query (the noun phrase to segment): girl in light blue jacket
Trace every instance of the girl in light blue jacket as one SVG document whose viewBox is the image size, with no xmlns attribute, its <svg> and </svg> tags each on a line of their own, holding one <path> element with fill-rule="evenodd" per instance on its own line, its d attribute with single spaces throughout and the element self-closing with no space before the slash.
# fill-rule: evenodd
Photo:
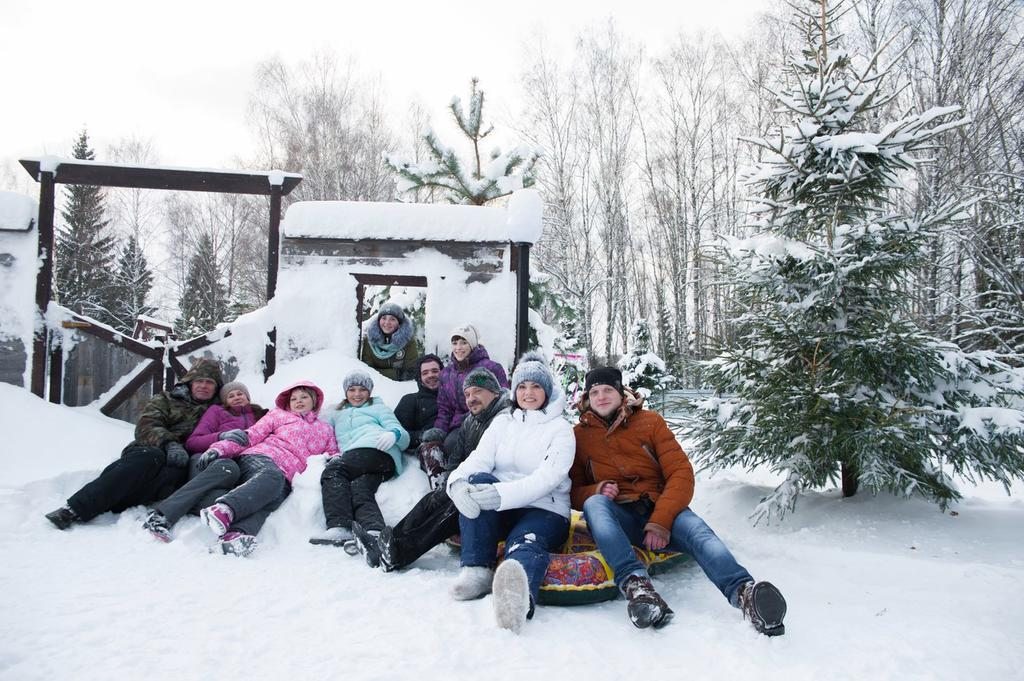
<svg viewBox="0 0 1024 681">
<path fill-rule="evenodd" d="M 329 459 L 321 477 L 322 498 L 327 530 L 310 538 L 310 543 L 341 546 L 354 539 L 352 528 L 354 523 L 372 534 L 378 534 L 386 525 L 374 496 L 382 481 L 400 473 L 403 466 L 402 452 L 409 445 L 409 436 L 390 409 L 379 398 L 371 397 L 373 382 L 369 374 L 354 370 L 343 379 L 345 398 L 337 409 L 322 414 L 321 418 L 334 428 L 340 454 Z"/>
</svg>

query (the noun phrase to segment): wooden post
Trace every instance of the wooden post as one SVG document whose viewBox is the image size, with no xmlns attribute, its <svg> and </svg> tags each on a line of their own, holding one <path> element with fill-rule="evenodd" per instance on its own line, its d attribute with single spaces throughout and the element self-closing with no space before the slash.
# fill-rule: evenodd
<svg viewBox="0 0 1024 681">
<path fill-rule="evenodd" d="M 49 356 L 49 402 L 56 404 L 61 404 L 62 400 L 64 357 L 62 343 L 58 341 L 58 337 L 54 336 L 51 340 L 52 341 Z"/>
<path fill-rule="evenodd" d="M 516 362 L 528 348 L 529 338 L 529 284 L 530 280 L 529 271 L 529 257 L 530 243 L 520 242 L 517 246 L 517 310 L 516 333 Z"/>
<path fill-rule="evenodd" d="M 52 296 L 54 233 L 54 171 L 40 171 L 38 178 L 40 185 L 40 194 L 38 224 L 38 238 L 37 257 L 40 265 L 37 274 L 35 303 L 37 316 L 43 323 L 38 325 L 33 339 L 31 380 L 31 391 L 40 398 L 44 396 L 46 373 L 48 331 L 45 324 L 46 311 Z"/>
<path fill-rule="evenodd" d="M 268 250 L 267 263 L 268 267 L 267 284 L 267 304 L 271 301 L 275 295 L 279 264 L 281 207 L 282 191 L 281 185 L 272 185 L 270 199 L 270 218 L 268 234 Z M 265 382 L 273 375 L 276 369 L 276 326 L 267 332 L 267 341 L 265 346 L 264 377 Z"/>
</svg>

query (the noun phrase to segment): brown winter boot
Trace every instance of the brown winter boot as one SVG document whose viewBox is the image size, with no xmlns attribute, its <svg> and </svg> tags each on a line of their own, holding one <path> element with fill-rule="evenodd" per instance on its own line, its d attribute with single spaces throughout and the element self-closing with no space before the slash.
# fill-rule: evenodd
<svg viewBox="0 0 1024 681">
<path fill-rule="evenodd" d="M 785 627 L 783 622 L 787 609 L 786 603 L 780 591 L 768 581 L 757 582 L 749 581 L 740 586 L 739 599 L 739 606 L 745 617 L 759 633 L 769 636 L 779 636 L 785 634 Z"/>
<path fill-rule="evenodd" d="M 660 628 L 670 621 L 674 613 L 654 588 L 649 578 L 645 576 L 631 575 L 623 585 L 622 590 L 628 601 L 627 610 L 631 622 L 638 628 Z"/>
</svg>

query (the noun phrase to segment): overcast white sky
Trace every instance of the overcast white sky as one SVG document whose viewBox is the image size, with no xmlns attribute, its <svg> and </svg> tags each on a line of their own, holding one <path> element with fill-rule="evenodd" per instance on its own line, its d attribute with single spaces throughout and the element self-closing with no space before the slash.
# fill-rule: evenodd
<svg viewBox="0 0 1024 681">
<path fill-rule="evenodd" d="M 86 125 L 99 155 L 116 140 L 132 135 L 153 140 L 161 164 L 204 167 L 232 167 L 232 157 L 250 155 L 251 141 L 245 115 L 256 63 L 276 54 L 293 64 L 324 48 L 355 57 L 364 73 L 379 73 L 397 116 L 415 97 L 439 112 L 454 94 L 465 95 L 470 76 L 477 75 L 492 101 L 507 104 L 515 90 L 523 42 L 539 27 L 557 44 L 569 46 L 581 30 L 611 16 L 626 35 L 655 51 L 677 32 L 703 29 L 733 35 L 741 33 L 771 0 L 521 0 L 499 3 L 436 0 L 432 2 L 388 1 L 281 2 L 220 0 L 164 2 L 55 0 L 0 0 L 0 79 L 3 95 L 0 110 L 0 162 L 42 154 L 68 156 L 77 132 Z"/>
</svg>

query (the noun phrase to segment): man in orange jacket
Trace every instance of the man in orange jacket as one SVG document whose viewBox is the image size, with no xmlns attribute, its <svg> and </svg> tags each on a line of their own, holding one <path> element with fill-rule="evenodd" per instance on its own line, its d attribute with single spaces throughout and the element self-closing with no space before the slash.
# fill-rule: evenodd
<svg viewBox="0 0 1024 681">
<path fill-rule="evenodd" d="M 585 377 L 585 395 L 580 404 L 580 422 L 575 426 L 576 452 L 570 475 L 572 482 L 571 500 L 573 508 L 581 508 L 599 549 L 614 572 L 615 581 L 627 599 L 629 619 L 639 628 L 664 626 L 674 613 L 652 586 L 648 573 L 631 548 L 635 544 L 656 552 L 664 549 L 689 553 L 733 606 L 739 608 L 759 632 L 770 636 L 783 635 L 786 603 L 778 589 L 769 582 L 755 582 L 708 525 L 689 508 L 694 489 L 694 473 L 690 461 L 660 414 L 642 408 L 642 401 L 622 386 L 622 373 L 611 366 L 591 370 Z"/>
</svg>

